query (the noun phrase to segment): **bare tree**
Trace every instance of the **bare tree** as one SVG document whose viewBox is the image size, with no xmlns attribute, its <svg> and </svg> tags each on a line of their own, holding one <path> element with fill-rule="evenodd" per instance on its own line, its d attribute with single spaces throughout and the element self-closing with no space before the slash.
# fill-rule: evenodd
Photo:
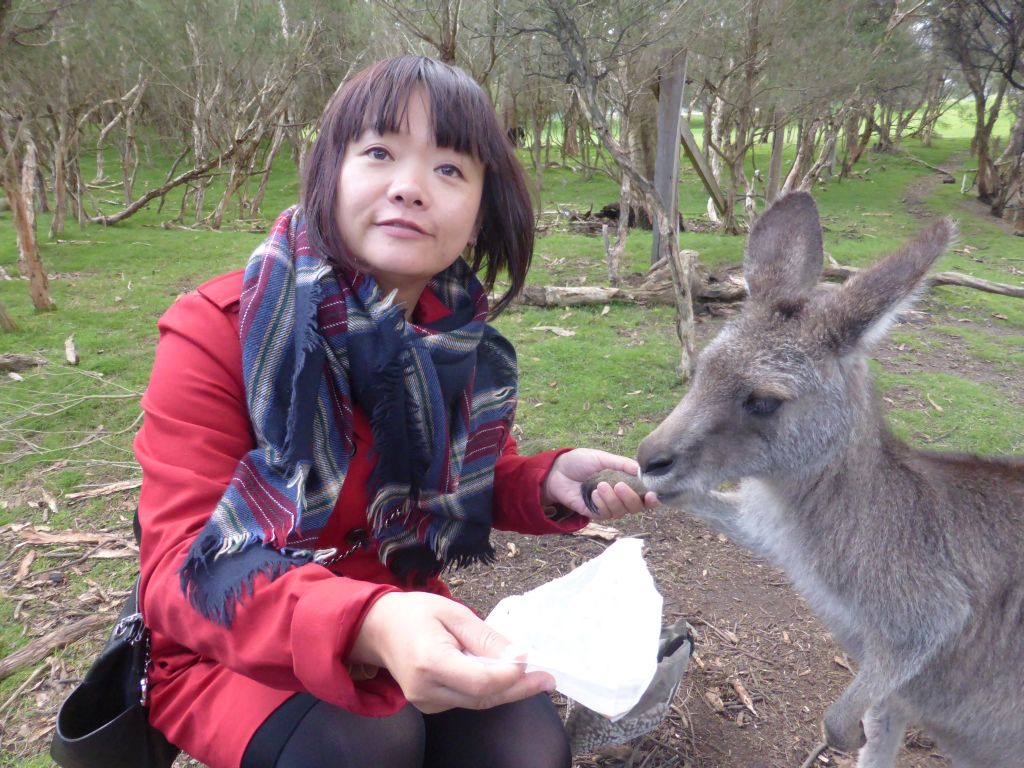
<svg viewBox="0 0 1024 768">
<path fill-rule="evenodd" d="M 19 115 L 9 111 L 19 106 L 13 98 L 0 109 L 0 149 L 3 153 L 2 181 L 12 214 L 19 250 L 19 267 L 29 279 L 29 293 L 34 307 L 41 311 L 56 308 L 49 294 L 48 280 L 39 252 L 34 211 L 34 195 L 23 188 L 23 178 L 34 186 L 36 175 L 37 148 L 26 131 L 31 115 L 24 113 Z M 0 0 L 0 62 L 8 62 L 13 49 L 43 46 L 52 40 L 52 26 L 61 14 L 70 4 L 66 2 L 15 8 L 12 0 Z M 0 304 L 0 325 L 6 330 L 14 329 L 14 323 L 5 307 Z M 0 83 L 12 84 L 6 63 L 0 69 Z M 8 94 L 15 93 L 15 88 L 6 88 Z M 20 156 L 24 145 L 24 159 Z"/>
<path fill-rule="evenodd" d="M 978 158 L 977 180 L 978 198 L 991 204 L 998 195 L 999 178 L 991 154 L 991 137 L 1009 82 L 1004 75 L 1004 70 L 1016 66 L 1006 58 L 1020 57 L 1016 46 L 999 43 L 1000 29 L 982 3 L 972 0 L 953 0 L 942 7 L 937 16 L 937 26 L 947 50 L 959 67 L 963 77 L 973 96 L 975 115 L 975 132 L 972 141 L 972 151 Z"/>
<path fill-rule="evenodd" d="M 536 29 L 557 41 L 583 110 L 605 149 L 610 153 L 623 174 L 628 177 L 631 188 L 642 198 L 648 209 L 654 212 L 662 242 L 668 244 L 670 266 L 677 307 L 677 333 L 681 343 L 680 376 L 690 378 L 695 361 L 695 340 L 693 323 L 692 285 L 693 267 L 689 252 L 681 252 L 672 225 L 675 215 L 665 210 L 656 192 L 652 179 L 644 174 L 629 151 L 616 136 L 605 112 L 602 88 L 613 72 L 616 65 L 631 49 L 640 48 L 659 42 L 658 37 L 666 34 L 666 28 L 657 21 L 670 17 L 674 9 L 662 4 L 626 4 L 615 1 L 581 7 L 563 0 L 546 0 L 540 17 L 541 25 Z M 628 211 L 620 211 L 620 217 L 628 215 Z"/>
<path fill-rule="evenodd" d="M 417 3 L 405 3 L 398 0 L 377 0 L 379 5 L 416 37 L 436 49 L 438 57 L 441 61 L 450 64 L 456 64 L 457 41 L 462 9 L 462 0 L 433 0 Z"/>
<path fill-rule="evenodd" d="M 30 213 L 31 201 L 27 204 L 21 185 L 21 164 L 18 157 L 17 146 L 20 140 L 21 127 L 11 136 L 6 125 L 0 125 L 0 141 L 5 157 L 3 180 L 4 187 L 10 206 L 17 236 L 19 251 L 19 263 L 23 263 L 29 279 L 29 291 L 34 307 L 41 311 L 54 309 L 55 305 L 50 297 L 48 279 L 39 253 L 34 218 Z"/>
</svg>

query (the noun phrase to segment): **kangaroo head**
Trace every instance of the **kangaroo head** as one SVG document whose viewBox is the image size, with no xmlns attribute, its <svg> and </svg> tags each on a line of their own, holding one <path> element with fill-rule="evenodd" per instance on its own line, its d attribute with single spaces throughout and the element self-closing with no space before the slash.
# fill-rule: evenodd
<svg viewBox="0 0 1024 768">
<path fill-rule="evenodd" d="M 781 198 L 752 226 L 743 263 L 749 294 L 741 317 L 727 324 L 701 354 L 690 390 L 674 410 L 640 445 L 638 456 L 645 484 L 669 504 L 675 494 L 711 491 L 719 485 L 748 477 L 777 478 L 813 475 L 837 460 L 849 445 L 856 430 L 864 425 L 873 401 L 865 354 L 923 287 L 927 269 L 944 252 L 953 234 L 953 225 L 945 220 L 935 223 L 896 252 L 837 287 L 819 285 L 823 255 L 821 230 L 816 205 L 807 193 L 794 193 Z"/>
</svg>

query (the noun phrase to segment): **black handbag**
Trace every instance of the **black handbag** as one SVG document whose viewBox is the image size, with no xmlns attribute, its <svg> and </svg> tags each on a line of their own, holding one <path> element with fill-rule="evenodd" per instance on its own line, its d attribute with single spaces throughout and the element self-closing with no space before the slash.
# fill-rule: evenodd
<svg viewBox="0 0 1024 768">
<path fill-rule="evenodd" d="M 50 752 L 52 759 L 63 768 L 169 768 L 179 752 L 159 731 L 149 724 L 147 716 L 147 675 L 149 659 L 149 632 L 138 609 L 138 581 L 136 581 L 105 646 L 82 680 L 60 706 Z"/>
</svg>

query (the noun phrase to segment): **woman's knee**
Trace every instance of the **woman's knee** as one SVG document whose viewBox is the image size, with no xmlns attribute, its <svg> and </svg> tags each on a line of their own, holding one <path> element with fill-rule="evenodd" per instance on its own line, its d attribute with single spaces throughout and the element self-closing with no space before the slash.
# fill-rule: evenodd
<svg viewBox="0 0 1024 768">
<path fill-rule="evenodd" d="M 378 768 L 421 768 L 424 754 L 425 732 L 422 714 L 409 704 L 393 716 L 375 718 L 356 715 L 320 701 L 303 719 L 283 748 L 275 768 L 362 768 L 369 765 Z"/>
<path fill-rule="evenodd" d="M 453 710 L 426 717 L 427 739 L 425 767 L 430 768 L 475 768 L 486 765 L 490 768 L 571 768 L 571 753 L 568 738 L 557 710 L 545 694 L 486 710 Z"/>
</svg>

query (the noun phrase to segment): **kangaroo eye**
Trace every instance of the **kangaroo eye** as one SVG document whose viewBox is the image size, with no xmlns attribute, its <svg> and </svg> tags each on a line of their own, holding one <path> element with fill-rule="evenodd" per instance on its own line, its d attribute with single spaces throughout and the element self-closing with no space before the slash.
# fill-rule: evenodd
<svg viewBox="0 0 1024 768">
<path fill-rule="evenodd" d="M 743 403 L 744 410 L 751 415 L 758 417 L 766 417 L 775 413 L 783 402 L 780 398 L 768 396 L 759 396 L 755 394 L 750 394 Z"/>
</svg>

